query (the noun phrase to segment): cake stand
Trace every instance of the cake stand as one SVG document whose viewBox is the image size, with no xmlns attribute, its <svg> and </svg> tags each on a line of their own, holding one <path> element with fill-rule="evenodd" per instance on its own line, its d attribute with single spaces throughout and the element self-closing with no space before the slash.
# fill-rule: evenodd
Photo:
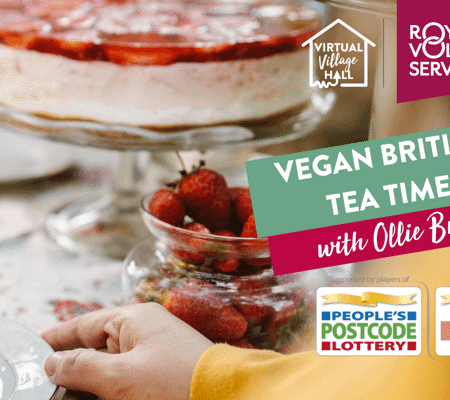
<svg viewBox="0 0 450 400">
<path fill-rule="evenodd" d="M 264 146 L 297 139 L 313 131 L 329 112 L 335 101 L 334 92 L 321 89 L 312 92 L 309 101 L 297 115 L 292 115 L 283 120 L 269 121 L 263 126 L 241 125 L 230 125 L 203 127 L 183 131 L 159 132 L 139 127 L 114 125 L 85 121 L 48 119 L 0 106 L 0 125 L 26 135 L 84 146 L 121 151 L 120 164 L 114 180 L 112 192 L 97 196 L 85 197 L 64 205 L 46 217 L 45 228 L 49 236 L 69 252 L 81 252 L 90 251 L 117 258 L 124 258 L 131 248 L 150 236 L 139 215 L 139 183 L 141 179 L 137 166 L 137 156 L 139 151 L 166 151 L 195 150 L 204 151 L 208 149 Z"/>
</svg>

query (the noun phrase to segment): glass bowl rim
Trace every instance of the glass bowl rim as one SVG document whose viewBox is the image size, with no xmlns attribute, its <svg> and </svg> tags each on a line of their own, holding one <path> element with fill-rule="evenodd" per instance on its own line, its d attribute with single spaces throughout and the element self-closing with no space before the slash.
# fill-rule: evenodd
<svg viewBox="0 0 450 400">
<path fill-rule="evenodd" d="M 159 189 L 157 189 L 142 196 L 140 204 L 141 212 L 144 216 L 144 221 L 148 229 L 151 230 L 145 221 L 149 220 L 158 228 L 166 231 L 171 234 L 177 234 L 191 238 L 193 238 L 210 241 L 220 241 L 231 244 L 236 243 L 253 243 L 251 244 L 260 243 L 268 246 L 268 237 L 258 238 L 226 237 L 212 234 L 207 234 L 191 231 L 172 225 L 161 220 L 152 215 L 148 210 L 147 206 L 151 198 Z"/>
</svg>

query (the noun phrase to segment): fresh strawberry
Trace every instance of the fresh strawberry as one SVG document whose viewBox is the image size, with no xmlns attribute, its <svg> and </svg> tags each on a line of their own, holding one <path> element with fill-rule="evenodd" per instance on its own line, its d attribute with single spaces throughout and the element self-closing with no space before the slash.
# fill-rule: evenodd
<svg viewBox="0 0 450 400">
<path fill-rule="evenodd" d="M 237 196 L 234 202 L 234 208 L 237 216 L 243 225 L 248 219 L 253 214 L 252 201 L 251 203 L 250 190 L 246 188 L 240 192 Z"/>
<path fill-rule="evenodd" d="M 302 322 L 300 316 L 297 315 L 298 307 L 296 301 L 289 296 L 285 295 L 278 295 L 269 307 L 268 318 L 264 331 L 268 332 L 268 346 L 277 350 L 287 344 L 292 344 L 294 338 L 292 334 L 299 330 L 301 327 Z"/>
<path fill-rule="evenodd" d="M 204 225 L 200 223 L 196 222 L 192 222 L 183 226 L 183 229 L 190 230 L 190 231 L 205 234 L 211 234 L 211 231 Z"/>
<path fill-rule="evenodd" d="M 242 230 L 243 224 L 240 220 L 236 214 L 235 207 L 235 201 L 238 195 L 247 188 L 241 187 L 231 187 L 233 188 L 229 188 L 229 190 L 231 197 L 232 210 L 231 214 L 230 221 L 228 228 L 232 231 L 237 232 L 241 232 Z"/>
<path fill-rule="evenodd" d="M 232 202 L 234 203 L 236 199 L 239 194 L 246 190 L 246 188 L 244 187 L 233 187 L 229 188 L 230 193 Z"/>
<path fill-rule="evenodd" d="M 227 343 L 235 347 L 243 348 L 248 349 L 254 349 L 254 348 L 246 339 L 242 338 L 238 340 L 236 340 L 228 341 Z"/>
<path fill-rule="evenodd" d="M 251 296 L 258 295 L 267 294 L 271 292 L 271 288 L 276 282 L 273 276 L 271 271 L 264 271 L 260 273 L 253 275 L 236 277 L 231 280 L 231 284 L 235 289 L 236 296 Z"/>
<path fill-rule="evenodd" d="M 247 220 L 244 225 L 243 229 L 241 233 L 241 237 L 246 238 L 257 238 L 257 235 L 255 221 L 253 213 Z M 261 258 L 248 258 L 244 261 L 249 265 L 253 267 L 261 268 L 269 266 L 271 263 L 270 257 L 265 257 Z M 249 243 L 243 245 L 249 250 L 250 246 L 254 248 L 255 253 L 261 251 L 260 247 L 263 244 L 259 243 Z"/>
<path fill-rule="evenodd" d="M 180 247 L 173 250 L 174 254 L 180 259 L 184 262 L 188 264 L 200 265 L 205 264 L 206 260 L 204 256 L 198 253 L 186 250 Z M 197 222 L 193 222 L 184 226 L 182 228 L 190 231 L 205 234 L 211 234 L 210 230 L 202 224 Z M 186 245 L 191 249 L 196 249 L 197 247 L 200 252 L 203 242 L 201 239 L 192 238 L 190 239 L 186 239 Z"/>
<path fill-rule="evenodd" d="M 175 226 L 178 226 L 182 224 L 185 214 L 185 206 L 180 196 L 169 189 L 164 188 L 160 189 L 154 194 L 149 203 L 149 213 L 162 221 Z"/>
<path fill-rule="evenodd" d="M 248 329 L 246 333 L 246 337 L 253 346 L 260 349 L 270 349 L 279 350 L 295 344 L 297 340 L 298 334 L 304 323 L 301 312 L 293 300 L 289 296 L 281 295 L 276 295 L 270 299 L 266 297 L 267 315 L 259 324 L 252 321 L 248 321 Z"/>
<path fill-rule="evenodd" d="M 265 271 L 259 274 L 232 278 L 231 285 L 229 285 L 235 288 L 231 293 L 232 302 L 245 318 L 254 325 L 260 324 L 269 311 L 269 304 L 272 302 L 268 299 L 268 295 L 272 293 L 272 287 L 275 282 L 272 274 Z"/>
<path fill-rule="evenodd" d="M 244 225 L 243 229 L 241 233 L 241 237 L 248 238 L 258 238 L 257 234 L 254 216 L 252 213 L 249 218 L 246 221 Z"/>
<path fill-rule="evenodd" d="M 233 297 L 233 303 L 238 311 L 245 317 L 247 321 L 252 322 L 253 325 L 258 325 L 262 322 L 264 318 L 269 312 L 269 307 L 267 301 L 264 297 L 254 295 L 252 296 L 240 296 L 238 295 Z"/>
<path fill-rule="evenodd" d="M 230 258 L 223 260 L 218 260 L 220 259 L 215 260 L 213 264 L 213 268 L 217 270 L 222 272 L 227 273 L 234 271 L 238 269 L 240 264 L 240 260 L 236 258 Z M 229 230 L 225 229 L 220 229 L 222 230 L 215 231 L 213 234 L 218 236 L 231 237 L 238 237 L 235 233 Z"/>
<path fill-rule="evenodd" d="M 222 260 L 215 260 L 212 267 L 218 271 L 225 273 L 229 273 L 234 271 L 238 269 L 240 265 L 240 263 L 239 259 L 233 258 L 228 258 L 230 259 Z"/>
<path fill-rule="evenodd" d="M 219 229 L 221 230 L 214 231 L 213 234 L 217 236 L 232 237 L 238 238 L 239 237 L 237 234 L 230 230 L 226 229 Z"/>
<path fill-rule="evenodd" d="M 202 223 L 212 231 L 226 227 L 230 223 L 231 209 L 231 196 L 225 180 L 223 176 L 216 172 L 202 167 L 200 170 L 184 177 L 178 188 L 178 192 L 182 198 L 185 204 L 187 214 L 196 221 Z"/>
<path fill-rule="evenodd" d="M 173 314 L 210 339 L 235 340 L 242 338 L 247 328 L 247 323 L 244 317 L 230 304 L 223 298 L 213 292 L 214 286 L 205 282 L 197 283 L 197 281 L 192 281 L 185 285 L 171 290 L 168 294 L 164 307 Z"/>
</svg>

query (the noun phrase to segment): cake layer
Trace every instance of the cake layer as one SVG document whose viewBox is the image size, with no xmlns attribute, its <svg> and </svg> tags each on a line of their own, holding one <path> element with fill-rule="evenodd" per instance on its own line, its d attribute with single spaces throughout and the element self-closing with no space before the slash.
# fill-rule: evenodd
<svg viewBox="0 0 450 400">
<path fill-rule="evenodd" d="M 263 119 L 293 108 L 307 101 L 311 90 L 308 84 L 308 52 L 304 50 L 282 53 L 262 58 L 199 63 L 193 62 L 180 62 L 169 65 L 130 65 L 126 66 L 100 61 L 82 62 L 51 54 L 17 49 L 0 44 L 0 103 L 25 112 L 60 118 L 71 118 L 100 121 L 111 124 L 126 124 L 160 128 L 205 125 Z"/>
</svg>

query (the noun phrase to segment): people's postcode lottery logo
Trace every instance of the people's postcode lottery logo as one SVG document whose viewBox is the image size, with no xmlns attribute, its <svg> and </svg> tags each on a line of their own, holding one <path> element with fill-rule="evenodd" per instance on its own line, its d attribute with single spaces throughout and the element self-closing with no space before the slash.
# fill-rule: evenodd
<svg viewBox="0 0 450 400">
<path fill-rule="evenodd" d="M 325 356 L 373 355 L 378 356 L 415 356 L 421 354 L 421 290 L 417 287 L 360 287 L 356 288 L 324 287 L 317 290 L 317 354 Z"/>
</svg>

